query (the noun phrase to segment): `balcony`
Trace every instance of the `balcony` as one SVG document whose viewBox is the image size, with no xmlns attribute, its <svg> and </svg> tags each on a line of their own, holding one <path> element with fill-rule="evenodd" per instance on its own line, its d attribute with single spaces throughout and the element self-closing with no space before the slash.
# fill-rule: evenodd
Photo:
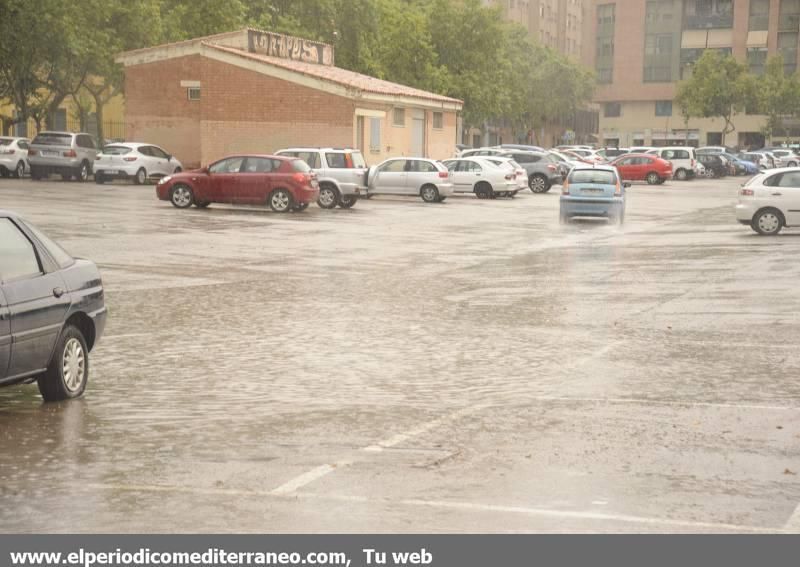
<svg viewBox="0 0 800 567">
<path fill-rule="evenodd" d="M 707 15 L 686 15 L 684 23 L 684 29 L 716 29 L 720 28 L 725 29 L 733 27 L 733 14 L 709 14 Z"/>
</svg>

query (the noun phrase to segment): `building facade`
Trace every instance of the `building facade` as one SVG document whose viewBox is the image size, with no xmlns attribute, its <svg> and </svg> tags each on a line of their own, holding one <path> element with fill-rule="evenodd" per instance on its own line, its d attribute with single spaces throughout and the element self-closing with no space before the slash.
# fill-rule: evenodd
<svg viewBox="0 0 800 567">
<path fill-rule="evenodd" d="M 598 80 L 595 101 L 600 106 L 600 135 L 602 144 L 615 146 L 690 144 L 694 146 L 721 144 L 721 132 L 724 125 L 721 119 L 691 119 L 687 125 L 673 103 L 677 82 L 690 76 L 693 64 L 707 48 L 730 54 L 749 65 L 751 73 L 762 73 L 768 56 L 779 53 L 783 54 L 786 73 L 793 73 L 798 67 L 800 32 L 800 0 L 592 0 L 587 14 L 585 64 L 596 70 Z M 764 139 L 760 132 L 765 122 L 765 116 L 742 114 L 734 116 L 735 131 L 724 142 L 730 146 L 746 147 L 763 145 Z M 789 138 L 800 138 L 800 130 L 790 129 Z"/>
<path fill-rule="evenodd" d="M 384 81 L 336 67 L 332 46 L 259 30 L 244 30 L 123 53 L 116 59 L 125 66 L 126 96 L 126 125 L 129 139 L 159 144 L 189 167 L 204 165 L 231 153 L 271 153 L 288 146 L 359 147 L 370 166 L 388 157 L 409 155 L 442 159 L 452 156 L 457 142 L 458 114 L 464 105 L 458 100 Z"/>
</svg>

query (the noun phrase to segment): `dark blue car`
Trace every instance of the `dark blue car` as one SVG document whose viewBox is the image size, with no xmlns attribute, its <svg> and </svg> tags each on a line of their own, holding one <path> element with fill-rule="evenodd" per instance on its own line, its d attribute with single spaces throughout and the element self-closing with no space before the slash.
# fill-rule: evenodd
<svg viewBox="0 0 800 567">
<path fill-rule="evenodd" d="M 89 376 L 89 354 L 103 334 L 107 314 L 101 277 L 95 264 L 87 260 L 74 258 L 32 225 L 12 213 L 0 211 L 0 386 L 36 381 L 45 401 L 55 401 L 78 397 L 84 392 Z"/>
</svg>

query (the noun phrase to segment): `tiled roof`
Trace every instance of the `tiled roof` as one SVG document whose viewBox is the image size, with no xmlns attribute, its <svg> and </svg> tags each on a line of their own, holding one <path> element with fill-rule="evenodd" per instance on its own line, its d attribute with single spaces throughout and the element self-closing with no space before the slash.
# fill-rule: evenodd
<svg viewBox="0 0 800 567">
<path fill-rule="evenodd" d="M 463 101 L 372 77 L 336 67 L 273 57 L 244 51 L 211 43 L 204 43 L 205 46 L 210 48 L 274 66 L 325 81 L 329 81 L 353 89 L 375 94 L 410 97 L 449 104 L 456 104 L 463 105 Z"/>
</svg>

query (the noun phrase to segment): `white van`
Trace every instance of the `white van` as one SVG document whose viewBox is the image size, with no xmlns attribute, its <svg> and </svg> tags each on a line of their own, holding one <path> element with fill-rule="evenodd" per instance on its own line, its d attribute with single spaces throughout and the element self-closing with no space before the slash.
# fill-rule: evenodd
<svg viewBox="0 0 800 567">
<path fill-rule="evenodd" d="M 676 146 L 672 147 L 664 147 L 649 151 L 648 153 L 656 155 L 665 160 L 670 161 L 673 165 L 673 178 L 682 181 L 693 178 L 696 174 L 696 167 L 697 163 L 695 151 L 693 147 L 685 146 Z"/>
</svg>

